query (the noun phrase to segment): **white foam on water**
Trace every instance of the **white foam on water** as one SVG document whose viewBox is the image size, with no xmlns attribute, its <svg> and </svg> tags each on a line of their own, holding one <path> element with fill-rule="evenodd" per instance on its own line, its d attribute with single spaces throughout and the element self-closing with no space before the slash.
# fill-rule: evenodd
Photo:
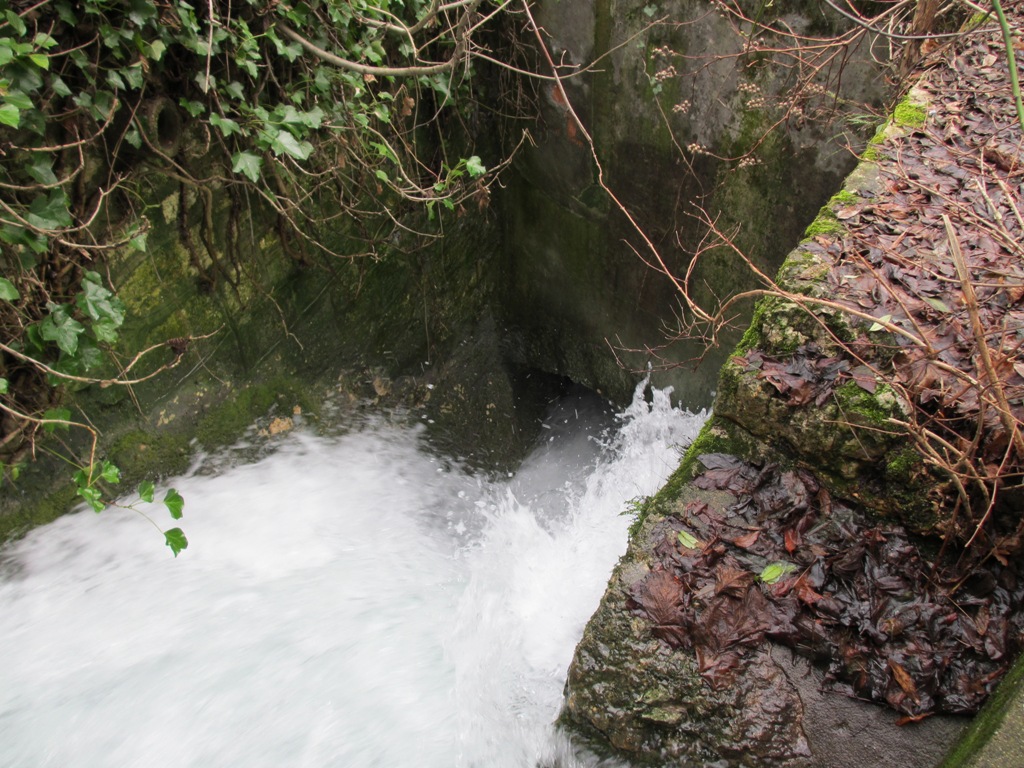
<svg viewBox="0 0 1024 768">
<path fill-rule="evenodd" d="M 270 457 L 205 476 L 195 473 L 170 482 L 186 499 L 184 527 L 191 546 L 174 560 L 157 532 L 135 513 L 117 510 L 71 514 L 5 548 L 0 599 L 0 764 L 12 768 L 282 768 L 286 766 L 364 768 L 530 768 L 538 763 L 587 766 L 554 730 L 568 663 L 624 544 L 630 519 L 620 514 L 632 497 L 654 493 L 678 463 L 681 448 L 694 438 L 704 418 L 670 407 L 667 393 L 655 391 L 652 404 L 639 396 L 608 433 L 595 424 L 593 408 L 582 400 L 564 402 L 551 414 L 541 443 L 513 478 L 496 481 L 472 476 L 425 451 L 419 431 L 378 422 L 338 438 L 292 433 Z"/>
</svg>

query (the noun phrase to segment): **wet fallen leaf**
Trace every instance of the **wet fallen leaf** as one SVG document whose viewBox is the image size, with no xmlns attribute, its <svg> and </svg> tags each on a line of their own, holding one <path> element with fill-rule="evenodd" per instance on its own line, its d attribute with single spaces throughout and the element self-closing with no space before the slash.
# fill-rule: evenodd
<svg viewBox="0 0 1024 768">
<path fill-rule="evenodd" d="M 678 533 L 677 538 L 678 541 L 683 548 L 691 550 L 697 550 L 703 547 L 703 543 L 687 531 L 683 530 Z"/>
<path fill-rule="evenodd" d="M 774 584 L 788 574 L 797 571 L 796 566 L 790 563 L 780 561 L 769 564 L 763 568 L 758 577 L 764 583 L 770 585 Z"/>
<path fill-rule="evenodd" d="M 760 535 L 760 530 L 754 530 L 733 539 L 735 545 L 745 549 L 748 549 L 756 543 Z"/>
<path fill-rule="evenodd" d="M 897 662 L 890 658 L 888 664 L 895 680 L 902 690 L 913 700 L 918 701 L 917 687 L 909 673 Z"/>
</svg>

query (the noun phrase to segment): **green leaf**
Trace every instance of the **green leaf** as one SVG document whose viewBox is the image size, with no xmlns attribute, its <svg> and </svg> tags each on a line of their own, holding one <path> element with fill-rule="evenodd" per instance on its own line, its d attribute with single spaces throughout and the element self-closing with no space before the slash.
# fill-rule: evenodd
<svg viewBox="0 0 1024 768">
<path fill-rule="evenodd" d="M 170 547 L 176 558 L 180 552 L 188 547 L 188 542 L 183 532 L 180 528 L 173 528 L 164 532 L 166 544 Z"/>
<path fill-rule="evenodd" d="M 146 0 L 131 0 L 130 7 L 129 17 L 132 22 L 139 26 L 144 26 L 148 21 L 156 19 L 157 15 L 157 10 L 155 4 Z"/>
<path fill-rule="evenodd" d="M 24 166 L 25 170 L 33 180 L 41 184 L 48 185 L 56 185 L 58 180 L 52 168 L 54 160 L 54 156 L 46 153 L 36 153 L 28 164 Z"/>
<path fill-rule="evenodd" d="M 148 232 L 141 232 L 141 233 L 131 238 L 129 242 L 130 247 L 139 252 L 146 252 L 147 248 L 147 244 Z"/>
<path fill-rule="evenodd" d="M 466 168 L 472 178 L 477 178 L 485 174 L 487 170 L 479 157 L 474 155 L 466 160 Z"/>
<path fill-rule="evenodd" d="M 786 575 L 797 570 L 795 565 L 781 561 L 777 561 L 769 564 L 763 569 L 759 575 L 759 579 L 766 584 L 773 584 L 777 582 Z"/>
<path fill-rule="evenodd" d="M 35 53 L 28 55 L 28 59 L 39 68 L 48 71 L 50 62 L 49 58 L 46 54 Z"/>
<path fill-rule="evenodd" d="M 210 124 L 218 127 L 222 134 L 226 137 L 241 132 L 241 128 L 237 122 L 229 118 L 226 118 L 216 113 L 211 113 L 209 120 Z"/>
<path fill-rule="evenodd" d="M 153 482 L 149 481 L 142 481 L 137 488 L 141 499 L 145 502 L 150 503 L 154 500 L 155 487 Z"/>
<path fill-rule="evenodd" d="M 76 305 L 93 320 L 108 319 L 118 328 L 124 321 L 125 309 L 123 303 L 108 289 L 103 285 L 101 276 L 96 271 L 87 271 L 81 283 L 82 289 L 76 297 Z"/>
<path fill-rule="evenodd" d="M 159 61 L 163 56 L 166 50 L 166 46 L 161 40 L 155 40 L 148 43 L 147 57 L 155 61 Z"/>
<path fill-rule="evenodd" d="M 119 337 L 118 328 L 121 325 L 108 318 L 104 318 L 91 323 L 91 329 L 97 341 L 104 343 L 111 344 L 116 343 Z"/>
<path fill-rule="evenodd" d="M 4 17 L 6 21 L 14 30 L 18 36 L 25 36 L 27 32 L 27 28 L 23 19 L 16 13 L 10 10 L 5 10 Z"/>
<path fill-rule="evenodd" d="M 376 169 L 375 174 L 376 178 L 386 183 L 389 183 L 389 178 L 386 172 L 380 169 Z"/>
<path fill-rule="evenodd" d="M 181 519 L 184 502 L 184 498 L 173 488 L 168 490 L 163 500 L 163 502 L 167 507 L 173 519 Z"/>
<path fill-rule="evenodd" d="M 58 41 L 46 33 L 40 32 L 33 37 L 33 44 L 38 47 L 48 50 L 58 45 Z"/>
<path fill-rule="evenodd" d="M 9 383 L 7 379 L 0 377 L 0 394 L 7 394 L 9 387 Z"/>
<path fill-rule="evenodd" d="M 119 467 L 111 462 L 104 460 L 102 464 L 102 468 L 99 476 L 105 481 L 112 484 L 119 484 L 121 480 Z"/>
<path fill-rule="evenodd" d="M 52 75 L 50 85 L 55 94 L 61 97 L 68 97 L 72 95 L 72 92 L 62 78 L 56 75 Z"/>
<path fill-rule="evenodd" d="M 72 225 L 72 218 L 69 210 L 67 197 L 62 189 L 54 189 L 47 195 L 39 195 L 33 200 L 25 217 L 30 225 L 40 230 L 58 230 Z"/>
<path fill-rule="evenodd" d="M 948 305 L 940 299 L 936 298 L 925 298 L 925 301 L 934 308 L 940 312 L 945 313 L 949 313 L 952 311 Z"/>
<path fill-rule="evenodd" d="M 105 504 L 102 500 L 102 493 L 97 489 L 90 486 L 80 486 L 77 491 L 77 495 L 83 498 L 88 505 L 97 513 L 102 512 L 105 508 Z"/>
<path fill-rule="evenodd" d="M 702 548 L 702 543 L 695 537 L 686 530 L 679 531 L 678 538 L 680 544 L 686 549 L 697 550 Z"/>
<path fill-rule="evenodd" d="M 237 100 L 240 101 L 244 100 L 245 96 L 244 87 L 237 81 L 232 81 L 226 85 L 222 86 L 222 90 L 228 95 Z"/>
<path fill-rule="evenodd" d="M 65 422 L 70 420 L 71 416 L 70 410 L 63 408 L 53 408 L 46 411 L 43 417 L 44 421 L 54 420 L 49 423 L 44 424 L 44 430 L 48 433 L 52 433 L 59 429 L 65 431 L 71 430 L 69 424 L 58 422 Z"/>
<path fill-rule="evenodd" d="M 237 153 L 232 156 L 232 171 L 238 173 L 242 173 L 254 183 L 259 180 L 263 158 L 252 153 L 243 151 Z"/>
<path fill-rule="evenodd" d="M 138 129 L 133 127 L 133 128 L 124 134 L 124 140 L 131 146 L 136 149 L 140 149 L 142 146 L 142 137 L 141 133 Z"/>
<path fill-rule="evenodd" d="M 22 110 L 29 110 L 34 109 L 34 104 L 30 97 L 21 91 L 11 90 L 4 94 L 4 99 L 6 103 L 11 104 Z"/>
<path fill-rule="evenodd" d="M 0 277 L 0 300 L 15 301 L 19 298 L 19 293 L 11 281 L 6 278 Z"/>
<path fill-rule="evenodd" d="M 271 139 L 271 149 L 277 155 L 286 154 L 296 159 L 304 161 L 309 157 L 313 150 L 312 144 L 306 141 L 299 141 L 290 133 L 286 131 L 280 131 L 277 136 Z"/>
<path fill-rule="evenodd" d="M 84 326 L 69 315 L 65 307 L 51 304 L 51 314 L 44 318 L 39 327 L 42 339 L 55 342 L 60 349 L 67 354 L 73 356 L 77 352 L 79 343 L 79 335 L 85 331 Z"/>
<path fill-rule="evenodd" d="M 0 106 L 0 124 L 15 128 L 19 128 L 21 114 L 20 110 L 14 105 L 7 103 Z"/>
<path fill-rule="evenodd" d="M 202 114 L 206 111 L 205 105 L 201 102 L 189 100 L 183 98 L 179 100 L 179 104 L 188 112 L 191 117 L 196 117 Z"/>
<path fill-rule="evenodd" d="M 873 332 L 880 331 L 885 329 L 885 325 L 891 321 L 892 317 L 889 313 L 879 318 L 877 322 L 873 323 L 869 328 L 869 332 Z"/>
</svg>

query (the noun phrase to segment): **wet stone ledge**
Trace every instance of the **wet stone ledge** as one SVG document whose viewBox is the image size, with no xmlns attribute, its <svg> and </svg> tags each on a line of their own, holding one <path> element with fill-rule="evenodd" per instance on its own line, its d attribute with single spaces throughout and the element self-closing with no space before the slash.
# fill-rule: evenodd
<svg viewBox="0 0 1024 768">
<path fill-rule="evenodd" d="M 713 417 L 664 489 L 644 504 L 627 551 L 579 645 L 569 675 L 562 721 L 571 730 L 636 764 L 671 766 L 938 766 L 968 722 L 1010 669 L 1024 639 L 1019 548 L 1019 489 L 1008 483 L 990 517 L 961 511 L 951 476 L 920 450 L 918 421 L 925 412 L 946 431 L 981 435 L 968 461 L 1018 461 L 1006 420 L 987 418 L 986 392 L 962 384 L 983 377 L 971 325 L 979 316 L 985 329 L 1021 327 L 1018 214 L 1022 209 L 1018 136 L 997 31 L 989 27 L 966 36 L 935 59 L 877 136 L 842 191 L 827 204 L 777 275 L 778 290 L 760 301 L 748 331 L 721 372 Z M 999 765 L 980 745 L 1013 730 L 1016 705 L 998 702 L 988 722 L 948 765 Z M 1015 349 L 991 340 L 1015 422 L 1024 390 Z M 1019 701 L 1019 670 L 1007 679 L 1016 689 L 996 701 Z M 989 220 L 1006 224 L 996 235 Z"/>
</svg>

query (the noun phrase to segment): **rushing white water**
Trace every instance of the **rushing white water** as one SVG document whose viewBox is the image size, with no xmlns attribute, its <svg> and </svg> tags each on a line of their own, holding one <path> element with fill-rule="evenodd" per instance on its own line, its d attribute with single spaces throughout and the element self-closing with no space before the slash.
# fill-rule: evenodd
<svg viewBox="0 0 1024 768">
<path fill-rule="evenodd" d="M 378 422 L 336 438 L 291 433 L 273 454 L 254 463 L 226 467 L 210 461 L 172 483 L 186 499 L 184 526 L 191 545 L 177 560 L 140 516 L 117 510 L 69 515 L 4 549 L 0 592 L 0 765 L 12 768 L 310 767 L 371 768 L 530 768 L 538 764 L 587 765 L 587 758 L 572 754 L 553 728 L 572 651 L 625 544 L 629 518 L 621 515 L 629 498 L 653 493 L 679 461 L 679 448 L 692 440 L 703 419 L 670 407 L 666 393 L 655 392 L 653 404 L 638 400 L 603 433 L 591 400 L 563 400 L 545 424 L 544 439 L 514 478 L 498 481 L 475 478 L 426 451 L 417 430 Z"/>
</svg>

